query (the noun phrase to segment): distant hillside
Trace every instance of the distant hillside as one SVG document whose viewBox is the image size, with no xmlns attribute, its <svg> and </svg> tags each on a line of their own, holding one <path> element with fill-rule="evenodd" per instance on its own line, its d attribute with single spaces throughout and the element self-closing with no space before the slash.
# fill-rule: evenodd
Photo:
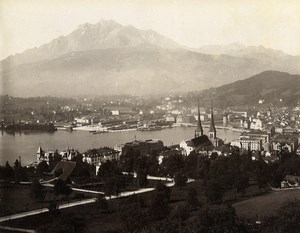
<svg viewBox="0 0 300 233">
<path fill-rule="evenodd" d="M 232 44 L 224 45 L 209 45 L 203 46 L 195 50 L 202 53 L 207 54 L 218 54 L 216 55 L 223 54 L 238 57 L 251 58 L 260 59 L 258 60 L 269 59 L 279 58 L 296 57 L 288 54 L 286 54 L 279 50 L 275 50 L 270 48 L 266 48 L 262 45 L 258 46 L 246 46 L 242 44 L 238 43 L 230 43 Z"/>
<path fill-rule="evenodd" d="M 202 90 L 249 77 L 264 70 L 265 67 L 254 60 L 231 57 L 225 55 L 216 57 L 211 55 L 206 55 L 179 49 L 175 50 L 155 48 L 112 48 L 114 49 L 96 50 L 69 53 L 56 59 L 27 64 L 20 65 L 2 72 L 3 80 L 4 94 L 9 94 L 15 96 L 43 96 L 47 95 L 62 96 L 95 95 L 112 95 L 121 94 L 152 95 L 193 91 L 196 90 Z"/>
<path fill-rule="evenodd" d="M 291 75 L 287 73 L 275 71 L 266 71 L 259 74 L 253 76 L 244 80 L 237 81 L 214 89 L 204 91 L 202 98 L 208 98 L 209 94 L 214 92 L 214 97 L 216 104 L 225 106 L 244 105 L 249 105 L 258 104 L 258 100 L 264 100 L 264 104 L 280 104 L 280 103 L 288 105 L 294 104 L 298 101 L 300 101 L 300 75 Z M 279 102 L 281 98 L 282 102 Z"/>
</svg>

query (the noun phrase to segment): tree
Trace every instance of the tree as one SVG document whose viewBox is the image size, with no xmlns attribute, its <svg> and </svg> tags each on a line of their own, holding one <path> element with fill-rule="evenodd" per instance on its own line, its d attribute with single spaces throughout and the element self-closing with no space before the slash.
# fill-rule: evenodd
<svg viewBox="0 0 300 233">
<path fill-rule="evenodd" d="M 147 176 L 148 172 L 147 161 L 147 156 L 140 156 L 140 157 L 136 159 L 134 169 L 136 171 L 137 175 L 137 185 L 138 187 L 147 185 L 148 183 Z"/>
<path fill-rule="evenodd" d="M 136 181 L 137 179 L 137 185 L 138 187 L 145 186 L 148 184 L 147 176 L 147 172 L 146 169 L 139 168 L 139 170 L 138 168 L 136 173 L 137 173 Z"/>
<path fill-rule="evenodd" d="M 291 233 L 295 233 L 299 232 L 300 212 L 300 201 L 296 199 L 297 200 L 289 201 L 283 204 L 281 208 L 277 210 L 275 215 L 270 217 L 265 218 L 261 226 L 261 232 L 266 233 L 273 232 L 280 233 L 284 233 L 286 232 Z"/>
<path fill-rule="evenodd" d="M 240 174 L 236 176 L 236 180 L 235 185 L 237 192 L 244 194 L 246 189 L 249 185 L 249 177 L 247 175 L 243 174 Z"/>
<path fill-rule="evenodd" d="M 105 194 L 110 196 L 113 195 L 118 195 L 118 194 L 123 186 L 122 179 L 122 175 L 118 175 L 116 174 L 112 176 L 105 179 L 104 183 L 103 188 L 105 192 Z"/>
<path fill-rule="evenodd" d="M 46 195 L 46 193 L 44 189 L 44 186 L 40 184 L 40 182 L 36 179 L 34 179 L 31 185 L 31 192 L 33 196 L 36 200 L 36 201 L 40 201 L 40 202 L 44 200 Z"/>
<path fill-rule="evenodd" d="M 225 205 L 211 205 L 209 206 L 203 206 L 197 214 L 195 218 L 192 219 L 186 224 L 187 228 L 185 232 L 209 232 L 220 233 L 227 232 L 234 233 L 241 232 L 240 227 L 236 220 L 236 215 L 235 210 L 233 207 Z"/>
<path fill-rule="evenodd" d="M 38 176 L 42 176 L 44 173 L 48 173 L 50 170 L 49 171 L 49 166 L 46 161 L 41 161 L 38 165 L 36 169 L 36 174 L 37 172 Z"/>
<path fill-rule="evenodd" d="M 131 147 L 124 149 L 120 157 L 120 161 L 119 162 L 121 166 L 122 171 L 131 172 L 135 171 L 134 170 L 135 163 L 137 158 L 138 158 L 141 156 L 140 151 L 135 149 Z"/>
<path fill-rule="evenodd" d="M 49 157 L 49 170 L 52 171 L 54 169 L 58 162 L 60 162 L 62 159 L 60 155 L 56 152 L 55 151 L 54 155 Z"/>
<path fill-rule="evenodd" d="M 299 200 L 295 200 L 293 201 L 289 201 L 284 204 L 277 212 L 278 219 L 278 223 L 277 224 L 279 228 L 279 232 L 289 232 L 291 233 L 296 232 L 294 233 L 299 232 L 300 212 L 300 202 Z"/>
<path fill-rule="evenodd" d="M 267 163 L 266 163 L 262 160 L 257 160 L 259 161 L 255 161 L 253 165 L 254 166 L 252 175 L 257 182 L 259 187 L 260 188 L 265 187 L 270 180 L 271 182 L 272 178 L 270 172 L 270 170 Z"/>
<path fill-rule="evenodd" d="M 149 212 L 150 217 L 154 220 L 158 220 L 162 219 L 168 215 L 170 211 L 169 205 L 168 205 L 170 197 L 170 189 L 164 185 L 160 183 L 156 186 L 156 188 L 150 201 L 150 206 L 148 210 Z"/>
<path fill-rule="evenodd" d="M 167 157 L 164 158 L 162 163 L 161 166 L 163 168 L 162 172 L 163 170 L 164 175 L 168 175 L 172 177 L 174 177 L 175 173 L 183 169 L 184 167 L 184 158 L 182 155 L 178 154 L 172 154 Z"/>
<path fill-rule="evenodd" d="M 187 178 L 186 176 L 181 173 L 183 172 L 177 172 L 175 175 L 174 179 L 175 183 L 175 186 L 180 188 L 181 189 L 185 186 L 187 182 Z"/>
<path fill-rule="evenodd" d="M 101 179 L 105 181 L 107 179 L 117 174 L 118 175 L 122 174 L 117 165 L 115 162 L 111 161 L 107 160 L 109 161 L 102 162 L 100 167 L 98 171 L 98 175 Z"/>
<path fill-rule="evenodd" d="M 76 165 L 73 171 L 72 172 L 71 176 L 82 177 L 89 177 L 91 172 L 92 169 L 93 171 L 93 166 L 87 163 L 83 162 L 83 158 L 81 154 L 77 154 L 72 160 L 72 161 L 76 162 Z"/>
<path fill-rule="evenodd" d="M 104 188 L 106 194 L 110 196 L 113 195 L 117 195 L 121 190 L 121 189 L 124 185 L 125 176 L 122 173 L 119 168 L 117 163 L 111 161 L 107 161 L 103 163 L 102 163 L 98 171 L 98 175 L 104 182 L 103 188 Z"/>
<path fill-rule="evenodd" d="M 152 155 L 147 156 L 147 168 L 148 174 L 154 176 L 158 175 L 159 167 L 160 167 L 159 164 L 158 158 L 157 156 L 152 154 Z"/>
<path fill-rule="evenodd" d="M 86 221 L 84 221 L 84 218 L 77 217 L 74 213 L 70 213 L 66 215 L 53 216 L 53 218 L 51 219 L 46 223 L 38 228 L 37 232 L 50 233 L 83 233 L 87 232 L 86 225 Z"/>
<path fill-rule="evenodd" d="M 186 205 L 189 209 L 193 210 L 197 210 L 200 205 L 200 203 L 197 197 L 197 193 L 196 189 L 192 188 L 189 188 L 187 195 L 186 201 Z"/>
<path fill-rule="evenodd" d="M 119 212 L 121 221 L 122 223 L 122 232 L 136 232 L 140 229 L 147 224 L 148 217 L 147 215 L 147 211 L 140 206 L 144 206 L 143 199 L 138 195 L 134 195 L 129 197 L 122 201 Z"/>
<path fill-rule="evenodd" d="M 28 180 L 27 175 L 25 168 L 21 166 L 21 164 L 18 159 L 17 159 L 14 164 L 14 172 L 15 182 L 27 181 Z"/>
<path fill-rule="evenodd" d="M 155 192 L 158 193 L 162 193 L 163 197 L 164 196 L 169 202 L 170 200 L 171 189 L 165 185 L 161 182 L 158 182 L 155 187 Z"/>
<path fill-rule="evenodd" d="M 13 179 L 14 177 L 14 169 L 9 165 L 8 160 L 5 165 L 6 166 L 0 166 L 0 179 Z"/>
<path fill-rule="evenodd" d="M 104 198 L 106 197 L 100 196 L 98 196 L 97 201 L 99 209 L 100 207 L 101 212 L 102 212 L 106 213 L 108 210 L 108 201 Z"/>
<path fill-rule="evenodd" d="M 70 195 L 72 193 L 72 189 L 63 181 L 64 180 L 58 179 L 55 184 L 54 187 L 54 194 L 57 196 L 61 195 L 66 197 Z"/>
<path fill-rule="evenodd" d="M 189 210 L 186 206 L 182 204 L 178 204 L 173 208 L 168 216 L 160 221 L 157 221 L 151 224 L 146 225 L 146 226 L 142 232 L 146 233 L 147 232 L 156 233 L 165 232 L 163 233 L 183 232 L 189 232 L 184 230 L 185 223 L 190 216 L 191 212 Z"/>
<path fill-rule="evenodd" d="M 222 202 L 223 194 L 222 186 L 217 181 L 217 180 L 212 179 L 214 180 L 209 180 L 207 184 L 206 191 L 206 195 L 209 202 L 214 203 L 218 203 Z"/>
</svg>

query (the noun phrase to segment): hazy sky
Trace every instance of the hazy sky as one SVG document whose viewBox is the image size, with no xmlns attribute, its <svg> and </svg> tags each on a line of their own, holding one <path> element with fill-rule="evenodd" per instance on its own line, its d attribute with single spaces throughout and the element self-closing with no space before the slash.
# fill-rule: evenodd
<svg viewBox="0 0 300 233">
<path fill-rule="evenodd" d="M 60 35 L 66 35 L 84 23 L 95 23 L 102 19 L 111 19 L 125 25 L 130 24 L 140 29 L 152 29 L 175 40 L 181 44 L 192 47 L 197 47 L 208 44 L 223 44 L 238 42 L 248 45 L 263 45 L 267 47 L 275 48 L 294 55 L 300 54 L 300 1 L 296 0 L 179 0 L 151 0 L 101 0 L 25 0 L 0 0 L 0 59 L 50 41 Z"/>
</svg>

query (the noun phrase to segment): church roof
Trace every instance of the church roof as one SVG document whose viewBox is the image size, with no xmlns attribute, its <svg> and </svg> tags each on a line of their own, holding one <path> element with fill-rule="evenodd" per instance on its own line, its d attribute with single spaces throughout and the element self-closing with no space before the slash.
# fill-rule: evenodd
<svg viewBox="0 0 300 233">
<path fill-rule="evenodd" d="M 192 147 L 196 147 L 194 148 L 201 146 L 212 146 L 212 144 L 208 137 L 205 135 L 204 135 L 194 138 L 187 142 L 187 146 Z"/>
</svg>

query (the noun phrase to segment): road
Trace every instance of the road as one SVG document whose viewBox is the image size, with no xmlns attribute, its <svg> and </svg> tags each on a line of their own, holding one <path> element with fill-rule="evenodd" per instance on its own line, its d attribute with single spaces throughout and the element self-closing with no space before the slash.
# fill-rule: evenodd
<svg viewBox="0 0 300 233">
<path fill-rule="evenodd" d="M 10 227 L 4 226 L 0 226 L 0 229 L 7 230 L 7 231 L 20 232 L 35 233 L 37 232 L 35 230 L 20 228 Z"/>
<path fill-rule="evenodd" d="M 90 190 L 84 189 L 74 188 L 70 188 L 74 191 L 82 192 L 86 193 L 99 194 L 106 194 L 103 192 Z M 41 185 L 48 187 L 54 187 L 54 185 L 52 184 L 44 183 Z"/>
<path fill-rule="evenodd" d="M 0 222 L 4 222 L 10 220 L 22 218 L 26 217 L 43 213 L 47 212 L 50 210 L 47 208 L 43 208 L 35 210 L 29 211 L 28 211 L 12 215 L 1 217 L 0 218 Z M 90 199 L 82 200 L 80 201 L 76 201 L 59 205 L 59 209 L 63 209 L 72 207 L 80 205 L 83 205 L 95 202 L 97 201 L 97 198 L 92 198 Z"/>
</svg>

